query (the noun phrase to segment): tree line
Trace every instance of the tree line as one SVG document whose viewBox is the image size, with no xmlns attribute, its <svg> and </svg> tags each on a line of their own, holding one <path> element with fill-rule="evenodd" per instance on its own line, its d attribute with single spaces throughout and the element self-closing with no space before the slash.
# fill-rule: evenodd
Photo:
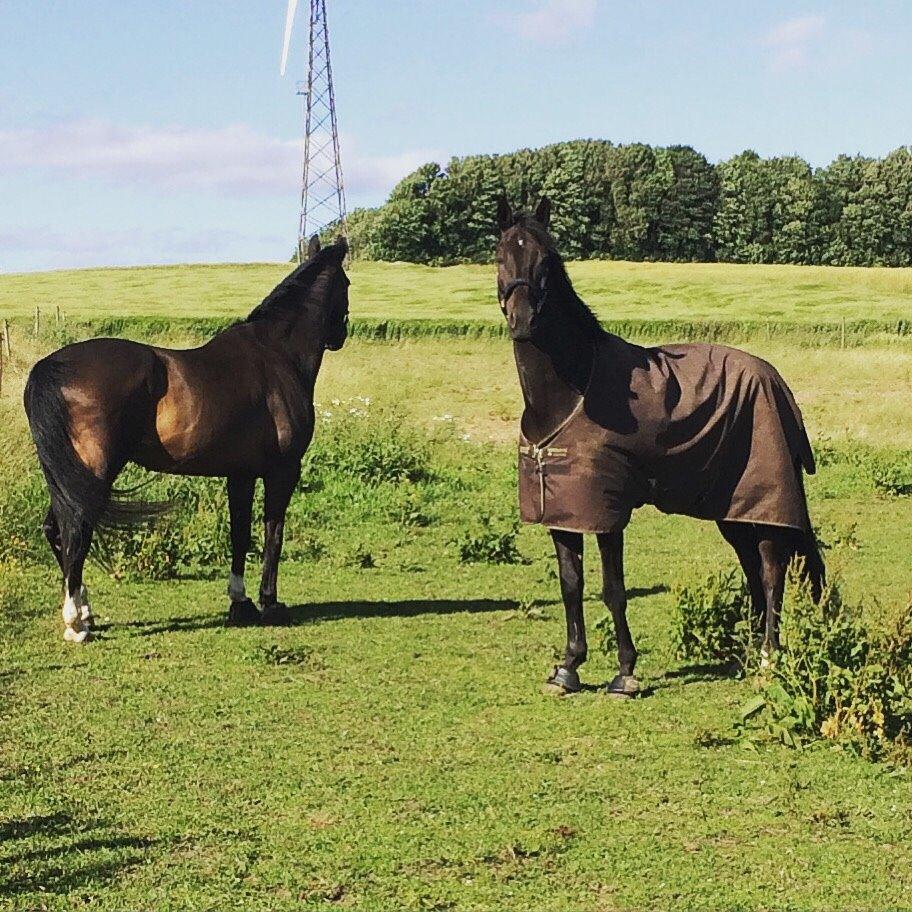
<svg viewBox="0 0 912 912">
<path fill-rule="evenodd" d="M 502 155 L 480 155 L 452 159 L 444 169 L 436 163 L 425 164 L 399 182 L 381 208 L 356 210 L 349 216 L 348 232 L 355 256 L 368 259 L 436 264 L 491 261 L 495 239 L 494 218 L 498 197 L 504 192 L 515 206 L 532 207 L 543 193 L 553 201 L 552 230 L 564 255 L 572 259 L 604 258 L 643 261 L 699 261 L 874 266 L 912 266 L 912 147 L 901 147 L 882 158 L 841 156 L 824 168 L 814 168 L 797 156 L 763 158 L 749 150 L 715 165 L 689 146 L 652 147 L 644 144 L 616 145 L 608 141 L 579 140 Z"/>
</svg>

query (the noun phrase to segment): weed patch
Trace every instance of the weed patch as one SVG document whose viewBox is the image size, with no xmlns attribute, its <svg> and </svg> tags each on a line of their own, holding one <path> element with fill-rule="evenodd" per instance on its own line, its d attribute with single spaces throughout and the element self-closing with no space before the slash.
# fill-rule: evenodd
<svg viewBox="0 0 912 912">
<path fill-rule="evenodd" d="M 887 463 L 882 462 L 875 464 L 872 470 L 872 477 L 875 488 L 880 492 L 888 496 L 899 497 L 912 495 L 912 455 L 907 455 L 904 459 Z"/>
<path fill-rule="evenodd" d="M 741 710 L 742 724 L 754 721 L 781 742 L 794 746 L 819 737 L 834 741 L 871 760 L 912 760 L 912 602 L 894 616 L 883 631 L 873 631 L 865 621 L 860 603 L 844 600 L 836 583 L 828 585 L 818 606 L 812 600 L 808 586 L 792 570 L 784 603 L 781 629 L 783 648 L 771 657 L 770 666 L 757 676 L 758 694 Z"/>
<path fill-rule="evenodd" d="M 728 571 L 720 570 L 699 581 L 692 581 L 676 585 L 672 593 L 674 601 L 673 624 L 673 639 L 678 659 L 697 662 L 726 663 L 738 662 L 743 665 L 747 662 L 757 624 L 752 616 L 750 595 L 740 570 L 734 568 Z"/>
<path fill-rule="evenodd" d="M 492 564 L 517 564 L 522 562 L 522 558 L 518 550 L 516 542 L 519 524 L 515 522 L 505 529 L 495 526 L 490 516 L 483 514 L 479 519 L 477 528 L 466 531 L 454 540 L 461 562 L 469 564 L 479 563 Z"/>
</svg>

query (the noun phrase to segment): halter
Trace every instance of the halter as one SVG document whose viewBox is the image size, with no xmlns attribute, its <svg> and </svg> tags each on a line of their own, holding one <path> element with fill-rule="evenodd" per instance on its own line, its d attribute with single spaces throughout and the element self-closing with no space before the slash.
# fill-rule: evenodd
<svg viewBox="0 0 912 912">
<path fill-rule="evenodd" d="M 524 278 L 518 278 L 509 282 L 504 289 L 501 298 L 501 308 L 505 314 L 506 310 L 505 305 L 515 290 L 520 287 L 526 287 L 530 293 L 530 300 L 533 312 L 536 315 L 540 314 L 547 297 L 547 293 L 544 289 L 540 296 L 536 297 L 532 283 Z"/>
</svg>

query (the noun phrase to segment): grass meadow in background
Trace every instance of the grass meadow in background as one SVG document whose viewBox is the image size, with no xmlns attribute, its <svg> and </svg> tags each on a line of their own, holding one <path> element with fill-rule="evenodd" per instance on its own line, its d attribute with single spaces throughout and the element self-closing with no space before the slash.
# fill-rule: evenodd
<svg viewBox="0 0 912 912">
<path fill-rule="evenodd" d="M 719 320 L 785 321 L 795 323 L 868 320 L 892 322 L 912 320 L 912 269 L 641 263 L 590 261 L 567 264 L 577 290 L 602 319 L 658 321 Z M 195 265 L 82 270 L 0 276 L 0 317 L 30 317 L 38 305 L 49 319 L 58 305 L 71 318 L 134 317 L 196 318 L 245 316 L 293 266 L 274 264 Z M 502 320 L 495 299 L 495 279 L 492 265 L 468 265 L 439 268 L 410 264 L 357 261 L 350 268 L 352 317 L 364 320 Z"/>
<path fill-rule="evenodd" d="M 87 577 L 102 626 L 100 641 L 80 650 L 62 643 L 56 575 L 37 528 L 45 501 L 19 401 L 28 364 L 72 328 L 33 339 L 21 320 L 0 407 L 0 909 L 517 909 L 912 909 L 912 777 L 905 767 L 869 762 L 822 739 L 797 749 L 738 723 L 754 687 L 719 665 L 679 659 L 673 589 L 735 564 L 713 525 L 641 509 L 627 535 L 627 584 L 646 698 L 618 704 L 592 690 L 562 701 L 540 695 L 539 686 L 561 652 L 564 623 L 550 541 L 544 529 L 515 527 L 515 435 L 521 402 L 509 342 L 493 339 L 358 341 L 326 357 L 317 390 L 321 425 L 290 513 L 280 586 L 296 617 L 290 629 L 226 630 L 227 511 L 221 482 L 155 479 L 152 488 L 177 500 L 175 512 L 150 533 L 113 539 L 107 569 L 92 564 Z M 908 337 L 866 338 L 853 347 L 797 345 L 759 333 L 742 344 L 775 363 L 797 394 L 817 451 L 821 471 L 807 482 L 812 513 L 845 597 L 860 603 L 870 630 L 886 629 L 912 593 L 912 500 L 903 487 L 912 473 L 912 346 Z M 909 276 L 899 271 L 598 264 L 572 266 L 585 297 L 588 269 L 602 316 L 626 306 L 625 316 L 700 319 L 727 298 L 738 319 L 761 320 L 778 299 L 786 321 L 909 318 Z M 285 266 L 92 271 L 68 275 L 66 312 L 89 317 L 142 313 L 233 316 L 248 312 Z M 352 315 L 409 317 L 412 299 L 474 319 L 489 302 L 490 268 L 441 270 L 356 264 Z M 617 661 L 599 650 L 598 561 L 591 543 L 586 557 L 590 657 L 582 676 L 593 686 L 613 677 Z M 68 274 L 0 278 L 0 315 L 24 316 Z M 354 293 L 373 269 L 388 304 Z M 160 339 L 192 339 L 159 324 Z M 248 566 L 248 588 L 256 590 L 256 553 Z"/>
</svg>

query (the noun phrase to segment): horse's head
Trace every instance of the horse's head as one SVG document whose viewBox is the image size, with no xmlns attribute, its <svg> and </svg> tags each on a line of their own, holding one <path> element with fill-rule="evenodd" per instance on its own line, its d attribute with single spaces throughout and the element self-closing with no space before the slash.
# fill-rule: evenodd
<svg viewBox="0 0 912 912">
<path fill-rule="evenodd" d="M 349 317 L 349 290 L 350 282 L 343 268 L 343 263 L 348 250 L 347 240 L 340 236 L 332 248 L 327 249 L 326 253 L 332 252 L 328 266 L 332 271 L 329 277 L 324 304 L 325 321 L 324 326 L 324 344 L 326 349 L 333 351 L 340 350 L 347 338 Z M 312 260 L 321 250 L 319 237 L 315 235 L 311 238 L 308 248 L 308 260 Z"/>
<path fill-rule="evenodd" d="M 496 253 L 498 268 L 498 299 L 507 321 L 511 338 L 515 341 L 531 341 L 543 318 L 548 295 L 549 277 L 555 254 L 547 231 L 550 218 L 550 201 L 544 196 L 532 216 L 514 213 L 505 196 L 499 201 L 497 217 L 500 235 Z"/>
</svg>

